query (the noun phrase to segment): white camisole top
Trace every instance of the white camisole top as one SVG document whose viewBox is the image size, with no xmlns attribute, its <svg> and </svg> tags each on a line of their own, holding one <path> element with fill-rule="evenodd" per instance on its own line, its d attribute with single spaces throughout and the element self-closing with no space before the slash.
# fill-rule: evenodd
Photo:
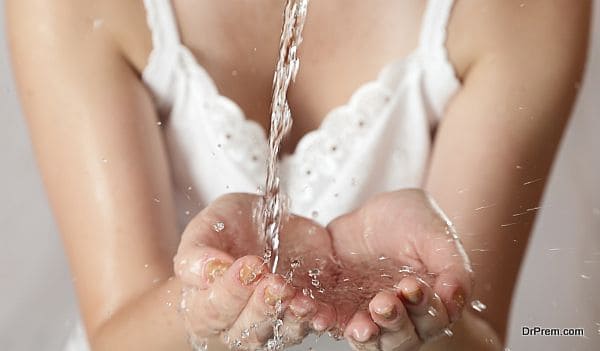
<svg viewBox="0 0 600 351">
<path fill-rule="evenodd" d="M 281 185 L 291 201 L 290 208 L 293 213 L 312 218 L 324 225 L 334 218 L 355 208 L 375 193 L 422 185 L 429 158 L 432 128 L 444 111 L 448 101 L 460 86 L 448 57 L 445 45 L 447 24 L 452 5 L 450 0 L 430 0 L 425 11 L 418 48 L 409 55 L 385 66 L 378 76 L 358 89 L 346 104 L 329 111 L 318 129 L 307 134 L 300 140 L 294 153 L 283 157 L 280 167 Z M 256 192 L 264 185 L 266 173 L 267 140 L 264 129 L 257 123 L 247 118 L 235 102 L 219 93 L 215 83 L 180 40 L 171 0 L 145 0 L 154 47 L 142 77 L 153 93 L 161 112 L 169 115 L 163 127 L 171 165 L 180 222 L 183 226 L 194 213 L 225 192 Z"/>
<path fill-rule="evenodd" d="M 357 89 L 347 103 L 332 110 L 326 115 L 319 128 L 303 136 L 299 142 L 294 153 L 283 157 L 280 166 L 281 186 L 289 198 L 292 213 L 312 218 L 323 225 L 340 215 L 359 207 L 365 200 L 377 193 L 422 185 L 428 164 L 432 141 L 431 132 L 444 112 L 448 101 L 461 88 L 445 46 L 447 26 L 453 4 L 452 0 L 429 0 L 424 14 L 418 47 L 410 54 L 386 65 L 374 79 Z M 220 195 L 231 192 L 258 193 L 264 184 L 266 173 L 267 139 L 264 130 L 257 122 L 250 120 L 233 100 L 219 93 L 214 81 L 180 40 L 177 23 L 170 0 L 144 0 L 153 42 L 153 49 L 143 73 L 143 80 L 153 94 L 159 111 L 166 121 L 162 126 L 169 155 L 180 226 L 182 230 L 193 215 Z M 66 351 L 87 350 L 83 329 L 79 326 L 70 339 Z"/>
</svg>

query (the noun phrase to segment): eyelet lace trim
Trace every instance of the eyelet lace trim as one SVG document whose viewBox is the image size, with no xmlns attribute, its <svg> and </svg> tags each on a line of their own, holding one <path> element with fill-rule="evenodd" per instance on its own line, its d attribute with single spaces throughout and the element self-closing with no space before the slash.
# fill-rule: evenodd
<svg viewBox="0 0 600 351">
<path fill-rule="evenodd" d="M 324 118 L 319 128 L 304 135 L 299 142 L 294 153 L 283 157 L 281 166 L 282 180 L 291 180 L 290 187 L 304 186 L 308 183 L 314 183 L 321 177 L 333 177 L 364 137 L 368 135 L 384 110 L 390 103 L 408 64 L 417 61 L 412 54 L 405 58 L 387 65 L 381 71 L 376 79 L 365 84 L 355 91 L 347 103 L 331 110 Z M 187 48 L 182 46 L 188 67 L 184 68 L 187 74 L 199 75 L 204 84 L 199 85 L 208 91 L 199 92 L 198 97 L 201 101 L 196 100 L 203 108 L 202 114 L 216 139 L 216 148 L 221 149 L 237 164 L 258 177 L 263 177 L 267 160 L 268 146 L 265 130 L 255 121 L 247 118 L 243 111 L 235 101 L 219 93 L 216 85 L 210 76 L 196 61 Z M 310 191 L 297 192 L 305 193 L 308 199 L 311 195 Z"/>
</svg>

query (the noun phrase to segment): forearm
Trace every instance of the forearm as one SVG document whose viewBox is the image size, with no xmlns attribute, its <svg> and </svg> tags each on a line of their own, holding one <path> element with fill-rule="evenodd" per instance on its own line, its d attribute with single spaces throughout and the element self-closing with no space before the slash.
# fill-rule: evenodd
<svg viewBox="0 0 600 351">
<path fill-rule="evenodd" d="M 177 278 L 172 278 L 158 285 L 136 300 L 132 301 L 120 310 L 93 332 L 89 337 L 91 348 L 95 351 L 116 351 L 125 350 L 129 351 L 142 350 L 146 351 L 183 350 L 191 350 L 188 341 L 182 317 L 177 310 L 180 303 L 182 284 Z M 225 346 L 215 338 L 209 341 L 211 351 L 225 350 Z"/>
<path fill-rule="evenodd" d="M 435 340 L 424 345 L 419 351 L 463 351 L 467 350 L 478 351 L 494 351 L 503 350 L 503 346 L 494 330 L 489 325 L 489 324 L 469 311 L 465 311 L 462 318 L 455 323 L 451 329 L 454 333 L 452 337 L 443 336 Z"/>
</svg>

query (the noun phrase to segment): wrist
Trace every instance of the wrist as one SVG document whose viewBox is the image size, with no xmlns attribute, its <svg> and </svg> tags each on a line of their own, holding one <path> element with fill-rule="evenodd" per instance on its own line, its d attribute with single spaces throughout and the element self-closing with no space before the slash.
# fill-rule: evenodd
<svg viewBox="0 0 600 351">
<path fill-rule="evenodd" d="M 420 351 L 462 351 L 466 350 L 489 351 L 496 351 L 503 350 L 503 344 L 497 334 L 487 322 L 469 311 L 464 311 L 461 319 L 455 322 L 452 327 L 453 335 L 452 337 L 443 336 L 426 343 L 421 347 Z"/>
</svg>

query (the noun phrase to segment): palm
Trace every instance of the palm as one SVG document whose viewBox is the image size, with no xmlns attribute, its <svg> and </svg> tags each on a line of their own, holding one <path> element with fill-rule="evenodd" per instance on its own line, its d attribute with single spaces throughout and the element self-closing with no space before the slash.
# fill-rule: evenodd
<svg viewBox="0 0 600 351">
<path fill-rule="evenodd" d="M 180 251 L 196 246 L 200 243 L 211 248 L 227 254 L 234 260 L 249 255 L 263 256 L 265 246 L 265 242 L 258 230 L 255 214 L 260 202 L 260 196 L 246 194 L 228 194 L 216 200 L 191 222 L 183 237 Z M 318 289 L 312 285 L 309 271 L 319 270 L 319 276 L 326 281 L 334 274 L 332 261 L 333 253 L 331 239 L 325 228 L 308 219 L 290 214 L 284 221 L 281 234 L 280 255 L 280 261 L 277 272 L 285 276 L 293 270 L 293 285 L 301 289 L 312 288 L 316 293 Z M 293 269 L 294 262 L 300 262 L 299 267 Z"/>
<path fill-rule="evenodd" d="M 336 255 L 342 268 L 334 294 L 338 296 L 334 300 L 352 300 L 354 308 L 341 307 L 341 322 L 345 321 L 357 309 L 366 305 L 377 292 L 388 289 L 405 276 L 415 274 L 427 283 L 444 299 L 450 300 L 450 296 L 446 296 L 447 287 L 456 286 L 470 287 L 470 269 L 459 242 L 453 238 L 451 226 L 427 196 L 421 190 L 403 190 L 376 196 L 358 210 L 340 217 L 328 225 Z M 353 296 L 349 296 L 348 292 L 354 292 Z M 340 306 L 348 306 L 346 302 Z"/>
</svg>

